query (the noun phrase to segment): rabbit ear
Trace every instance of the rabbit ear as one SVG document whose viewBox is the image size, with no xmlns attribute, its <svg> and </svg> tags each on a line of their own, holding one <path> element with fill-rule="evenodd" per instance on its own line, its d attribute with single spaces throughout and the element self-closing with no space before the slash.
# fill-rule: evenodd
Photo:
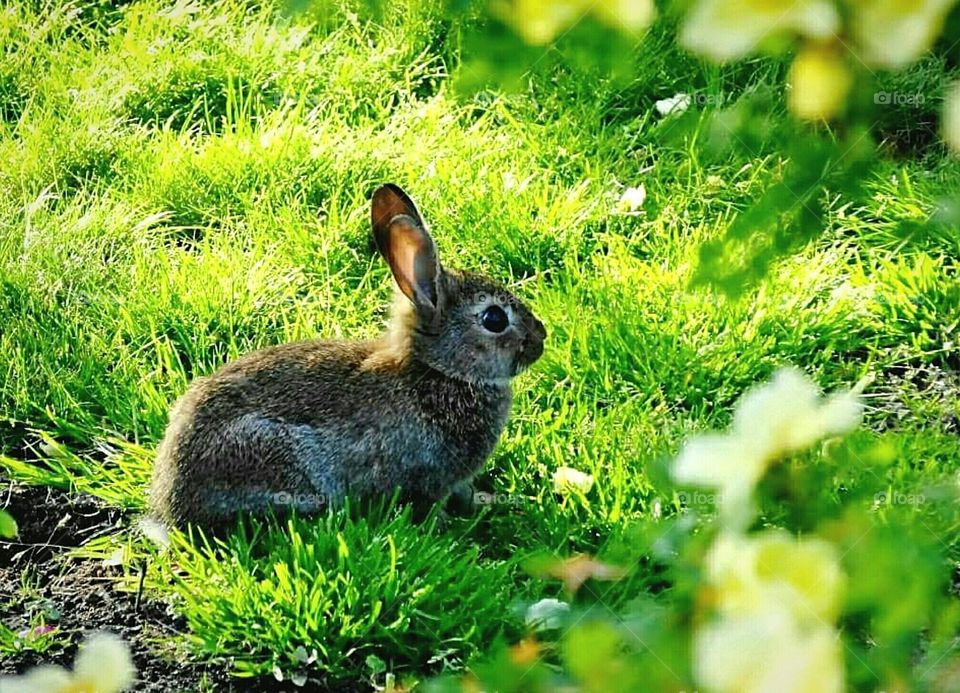
<svg viewBox="0 0 960 693">
<path fill-rule="evenodd" d="M 379 229 L 388 226 L 393 218 L 400 215 L 406 215 L 414 219 L 420 226 L 424 226 L 423 220 L 413 200 L 398 186 L 391 183 L 387 183 L 378 188 L 373 194 L 372 201 L 372 221 L 374 230 L 378 243 L 380 242 Z"/>
<path fill-rule="evenodd" d="M 401 291 L 417 305 L 435 310 L 439 304 L 439 283 L 440 267 L 434 242 L 426 229 L 414 203 L 400 188 L 392 184 L 381 186 L 374 194 L 372 201 L 372 222 L 375 239 L 381 253 L 387 261 Z"/>
</svg>

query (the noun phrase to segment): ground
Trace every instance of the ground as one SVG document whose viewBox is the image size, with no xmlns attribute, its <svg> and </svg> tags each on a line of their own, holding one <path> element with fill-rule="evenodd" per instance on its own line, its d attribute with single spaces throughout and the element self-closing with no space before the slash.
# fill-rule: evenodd
<svg viewBox="0 0 960 693">
<path fill-rule="evenodd" d="M 815 195 L 827 205 L 814 234 L 779 253 L 732 298 L 700 278 L 702 244 L 722 239 L 731 222 L 789 169 L 777 149 L 762 142 L 716 151 L 710 140 L 708 114 L 779 85 L 785 66 L 772 59 L 721 69 L 703 64 L 676 48 L 669 25 L 655 27 L 635 52 L 627 81 L 614 82 L 561 55 L 540 62 L 517 92 L 461 92 L 451 83 L 460 59 L 457 31 L 434 4 L 410 2 L 374 21 L 350 12 L 286 15 L 280 6 L 232 1 L 214 4 L 143 2 L 120 7 L 96 2 L 47 8 L 15 3 L 0 16 L 0 218 L 0 504 L 17 519 L 21 536 L 0 544 L 0 672 L 22 671 L 39 662 L 69 663 L 84 632 L 106 628 L 130 641 L 145 690 L 291 690 L 295 679 L 316 690 L 346 690 L 459 670 L 494 642 L 522 637 L 524 604 L 562 593 L 560 584 L 531 577 L 520 564 L 531 552 L 586 553 L 639 566 L 629 578 L 599 590 L 595 601 L 612 610 L 666 587 L 647 557 L 629 552 L 630 523 L 681 512 L 683 503 L 659 471 L 691 432 L 727 425 L 735 398 L 780 366 L 794 364 L 829 391 L 870 376 L 867 417 L 855 440 L 887 443 L 892 460 L 838 481 L 846 489 L 864 477 L 903 497 L 954 479 L 960 465 L 958 353 L 960 236 L 949 214 L 960 168 L 936 139 L 937 96 L 949 62 L 931 57 L 887 87 L 929 90 L 924 104 L 890 105 L 872 134 L 881 152 L 858 196 L 825 184 Z M 550 333 L 544 357 L 516 381 L 513 417 L 477 485 L 497 501 L 465 517 L 414 519 L 402 508 L 345 511 L 243 528 L 218 544 L 175 534 L 170 548 L 159 547 L 138 533 L 153 456 L 172 404 L 192 379 L 260 346 L 313 337 L 360 339 L 382 329 L 392 281 L 368 238 L 368 195 L 386 180 L 413 192 L 435 235 L 442 261 L 505 281 L 543 320 Z M 562 465 L 594 475 L 595 485 L 586 496 L 555 494 L 551 476 Z M 653 104 L 680 91 L 697 94 L 690 120 L 664 118 Z M 960 556 L 960 536 L 939 533 L 950 572 Z M 620 202 L 624 190 L 644 185 L 645 200 L 634 209 Z M 785 119 L 781 95 L 772 101 L 775 117 Z M 751 257 L 749 242 L 730 261 Z"/>
</svg>

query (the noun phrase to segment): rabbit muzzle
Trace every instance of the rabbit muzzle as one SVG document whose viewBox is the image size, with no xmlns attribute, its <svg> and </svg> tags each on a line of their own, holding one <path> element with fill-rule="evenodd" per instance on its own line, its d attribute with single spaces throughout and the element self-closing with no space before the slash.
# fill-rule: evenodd
<svg viewBox="0 0 960 693">
<path fill-rule="evenodd" d="M 517 351 L 515 367 L 515 371 L 519 372 L 528 367 L 541 357 L 544 351 L 544 342 L 546 338 L 546 329 L 542 322 L 535 318 L 531 318 L 526 326 L 528 330 L 521 340 Z"/>
</svg>

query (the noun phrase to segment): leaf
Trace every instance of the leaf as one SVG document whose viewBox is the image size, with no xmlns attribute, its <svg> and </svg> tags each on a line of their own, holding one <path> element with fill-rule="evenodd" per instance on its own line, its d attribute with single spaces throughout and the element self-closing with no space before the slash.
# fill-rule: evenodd
<svg viewBox="0 0 960 693">
<path fill-rule="evenodd" d="M 365 662 L 368 668 L 375 674 L 380 674 L 386 671 L 387 665 L 381 658 L 374 654 L 371 654 L 366 657 Z"/>
<path fill-rule="evenodd" d="M 0 538 L 12 539 L 18 536 L 18 526 L 11 514 L 4 510 L 0 510 Z"/>
</svg>

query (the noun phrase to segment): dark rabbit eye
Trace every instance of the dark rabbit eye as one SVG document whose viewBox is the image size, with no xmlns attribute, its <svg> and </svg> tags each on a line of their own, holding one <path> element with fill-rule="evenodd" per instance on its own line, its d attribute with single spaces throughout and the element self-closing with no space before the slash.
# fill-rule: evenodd
<svg viewBox="0 0 960 693">
<path fill-rule="evenodd" d="M 495 333 L 501 333 L 509 326 L 509 319 L 505 311 L 500 307 L 496 305 L 491 305 L 484 310 L 481 315 L 481 323 L 486 330 Z"/>
</svg>

